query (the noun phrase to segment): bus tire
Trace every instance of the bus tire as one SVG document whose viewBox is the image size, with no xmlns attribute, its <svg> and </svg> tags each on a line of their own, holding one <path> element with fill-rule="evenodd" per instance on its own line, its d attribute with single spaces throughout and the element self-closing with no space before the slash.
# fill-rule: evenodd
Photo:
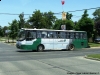
<svg viewBox="0 0 100 75">
<path fill-rule="evenodd" d="M 36 48 L 39 50 L 36 51 L 41 52 L 44 50 L 44 46 L 42 45 L 40 45 Z"/>
<path fill-rule="evenodd" d="M 76 47 L 72 44 L 70 44 L 68 48 L 68 50 L 73 51 L 75 48 Z"/>
</svg>

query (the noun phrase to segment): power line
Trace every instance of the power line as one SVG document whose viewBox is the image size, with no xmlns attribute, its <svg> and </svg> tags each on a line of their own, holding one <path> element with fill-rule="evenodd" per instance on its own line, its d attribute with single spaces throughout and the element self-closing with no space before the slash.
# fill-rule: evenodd
<svg viewBox="0 0 100 75">
<path fill-rule="evenodd" d="M 19 15 L 21 14 L 17 14 L 9 13 L 0 13 L 0 14 L 9 15 Z M 23 14 L 26 15 L 33 15 L 31 14 Z"/>
<path fill-rule="evenodd" d="M 87 10 L 97 9 L 100 8 L 100 7 L 94 7 L 96 8 L 91 8 L 78 10 L 70 11 L 66 11 L 69 12 L 74 12 Z M 56 14 L 61 14 L 63 12 L 58 12 L 60 13 L 53 13 Z"/>
<path fill-rule="evenodd" d="M 98 7 L 94 8 L 84 9 L 79 10 L 69 11 L 67 12 L 75 12 L 79 11 L 90 10 L 100 8 L 100 7 Z M 0 13 L 1 16 L 1 14 L 8 15 L 21 15 L 19 14 L 7 13 Z M 55 15 L 60 14 L 63 12 L 58 12 L 60 13 L 54 13 L 52 14 L 57 14 Z M 31 14 L 23 14 L 26 15 L 33 15 Z"/>
<path fill-rule="evenodd" d="M 100 8 L 100 7 L 98 7 L 94 8 L 84 9 L 80 10 L 70 11 L 67 12 L 73 12 L 80 11 L 89 10 L 96 9 Z"/>
</svg>

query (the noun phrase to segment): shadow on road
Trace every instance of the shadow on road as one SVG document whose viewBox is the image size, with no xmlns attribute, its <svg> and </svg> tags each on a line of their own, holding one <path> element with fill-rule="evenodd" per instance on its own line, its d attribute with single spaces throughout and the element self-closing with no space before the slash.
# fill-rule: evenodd
<svg viewBox="0 0 100 75">
<path fill-rule="evenodd" d="M 59 52 L 64 51 L 68 51 L 70 50 L 66 50 L 62 49 L 64 50 L 45 50 L 41 52 Z M 22 53 L 27 52 L 39 52 L 35 50 L 18 50 L 15 52 L 24 52 Z"/>
</svg>

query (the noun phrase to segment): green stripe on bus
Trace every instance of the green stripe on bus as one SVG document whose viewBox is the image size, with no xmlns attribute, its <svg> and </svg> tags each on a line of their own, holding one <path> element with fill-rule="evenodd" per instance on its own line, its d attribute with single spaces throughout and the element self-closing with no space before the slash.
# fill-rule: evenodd
<svg viewBox="0 0 100 75">
<path fill-rule="evenodd" d="M 37 40 L 36 38 L 36 42 L 35 40 L 32 45 L 21 45 L 21 49 L 25 49 L 32 50 L 37 50 L 38 45 L 41 44 L 41 39 L 39 37 Z"/>
</svg>

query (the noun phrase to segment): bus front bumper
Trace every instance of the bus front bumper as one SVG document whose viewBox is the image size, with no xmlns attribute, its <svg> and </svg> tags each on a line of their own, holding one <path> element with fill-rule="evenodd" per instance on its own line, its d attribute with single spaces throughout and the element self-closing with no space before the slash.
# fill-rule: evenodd
<svg viewBox="0 0 100 75">
<path fill-rule="evenodd" d="M 19 50 L 21 47 L 21 43 L 20 42 L 16 42 L 16 46 Z"/>
</svg>

